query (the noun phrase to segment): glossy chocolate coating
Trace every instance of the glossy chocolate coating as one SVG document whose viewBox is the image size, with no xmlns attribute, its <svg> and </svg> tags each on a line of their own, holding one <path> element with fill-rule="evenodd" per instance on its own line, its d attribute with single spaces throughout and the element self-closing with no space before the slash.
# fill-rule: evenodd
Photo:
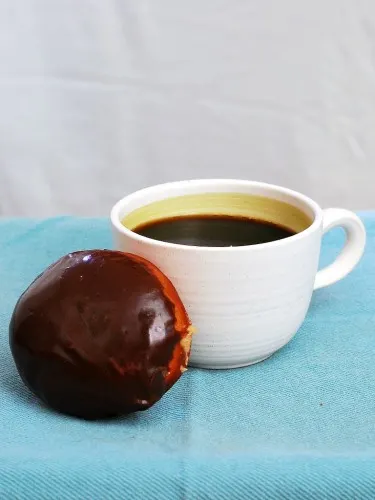
<svg viewBox="0 0 375 500">
<path fill-rule="evenodd" d="M 44 271 L 21 296 L 14 310 L 10 325 L 10 346 L 20 376 L 33 393 L 49 406 L 61 412 L 87 419 L 105 418 L 148 408 L 161 398 L 177 379 L 186 366 L 190 347 L 189 320 L 177 293 L 168 279 L 152 264 L 138 256 L 107 250 L 94 250 L 69 253 Z"/>
</svg>

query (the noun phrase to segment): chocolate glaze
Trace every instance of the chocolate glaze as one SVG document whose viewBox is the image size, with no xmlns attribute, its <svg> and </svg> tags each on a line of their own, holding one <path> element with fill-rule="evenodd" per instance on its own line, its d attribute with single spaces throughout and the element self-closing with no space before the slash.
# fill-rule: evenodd
<svg viewBox="0 0 375 500">
<path fill-rule="evenodd" d="M 49 406 L 61 412 L 88 419 L 103 418 L 146 409 L 158 401 L 179 377 L 187 362 L 188 353 L 182 344 L 189 336 L 189 320 L 177 293 L 168 279 L 152 264 L 137 256 L 106 250 L 92 250 L 68 254 L 52 265 L 33 282 L 20 298 L 14 310 L 10 325 L 10 345 L 17 368 L 24 382 L 36 396 Z"/>
</svg>

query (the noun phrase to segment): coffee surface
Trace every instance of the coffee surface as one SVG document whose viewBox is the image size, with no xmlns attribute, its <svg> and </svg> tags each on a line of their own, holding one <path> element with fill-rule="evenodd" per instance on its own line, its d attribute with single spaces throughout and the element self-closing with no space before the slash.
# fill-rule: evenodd
<svg viewBox="0 0 375 500">
<path fill-rule="evenodd" d="M 148 222 L 137 227 L 133 231 L 138 234 L 156 240 L 185 245 L 212 247 L 244 246 L 270 242 L 286 238 L 295 234 L 293 230 L 287 228 L 267 221 L 242 217 L 219 215 L 191 215 L 166 218 L 160 220 Z"/>
</svg>

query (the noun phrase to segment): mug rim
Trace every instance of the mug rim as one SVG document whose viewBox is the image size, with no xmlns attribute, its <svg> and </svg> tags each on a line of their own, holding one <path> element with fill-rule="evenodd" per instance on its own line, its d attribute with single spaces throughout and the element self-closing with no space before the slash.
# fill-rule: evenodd
<svg viewBox="0 0 375 500">
<path fill-rule="evenodd" d="M 182 251 L 195 251 L 211 253 L 220 252 L 242 252 L 267 247 L 274 247 L 283 246 L 306 237 L 317 229 L 322 226 L 322 209 L 316 202 L 307 196 L 299 192 L 279 185 L 256 181 L 236 179 L 222 179 L 197 179 L 167 182 L 157 184 L 136 190 L 117 201 L 112 208 L 110 214 L 111 223 L 114 229 L 140 243 L 167 249 Z M 215 247 L 188 245 L 161 241 L 140 235 L 125 227 L 121 222 L 120 213 L 126 203 L 131 202 L 133 199 L 150 192 L 176 187 L 192 186 L 201 187 L 217 185 L 220 193 L 219 187 L 231 184 L 244 187 L 255 187 L 269 189 L 294 198 L 301 202 L 313 212 L 314 216 L 313 220 L 310 226 L 303 230 L 293 235 L 282 239 L 269 242 L 250 245 L 235 246 L 229 247 Z"/>
</svg>

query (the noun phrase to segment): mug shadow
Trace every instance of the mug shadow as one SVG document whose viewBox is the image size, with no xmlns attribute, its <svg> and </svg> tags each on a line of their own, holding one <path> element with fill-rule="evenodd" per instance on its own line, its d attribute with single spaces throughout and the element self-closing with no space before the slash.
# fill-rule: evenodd
<svg viewBox="0 0 375 500">
<path fill-rule="evenodd" d="M 331 303 L 334 296 L 332 292 L 332 288 L 336 285 L 333 285 L 329 288 L 323 288 L 315 291 L 312 297 L 307 316 L 309 316 L 314 313 L 322 309 L 328 309 Z"/>
</svg>

